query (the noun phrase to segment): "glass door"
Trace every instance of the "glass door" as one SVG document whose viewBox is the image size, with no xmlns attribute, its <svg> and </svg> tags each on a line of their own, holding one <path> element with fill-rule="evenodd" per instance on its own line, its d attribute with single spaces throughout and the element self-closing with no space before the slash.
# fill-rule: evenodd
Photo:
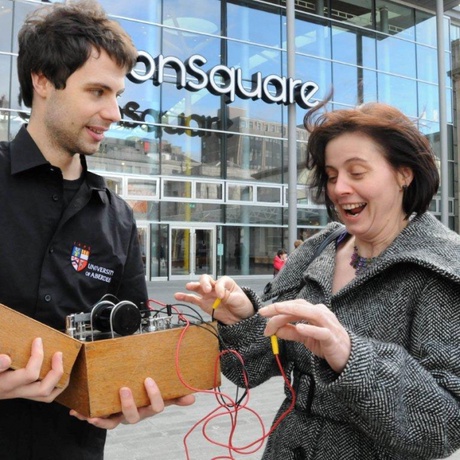
<svg viewBox="0 0 460 460">
<path fill-rule="evenodd" d="M 215 228 L 191 227 L 180 227 L 176 226 L 170 228 L 170 279 L 196 279 L 202 274 L 207 273 L 215 277 L 216 268 L 215 257 Z"/>
</svg>

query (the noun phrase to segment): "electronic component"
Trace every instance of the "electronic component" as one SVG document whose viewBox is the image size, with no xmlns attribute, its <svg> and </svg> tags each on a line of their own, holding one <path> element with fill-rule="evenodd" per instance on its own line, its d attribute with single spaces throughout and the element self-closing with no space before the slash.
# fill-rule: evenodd
<svg viewBox="0 0 460 460">
<path fill-rule="evenodd" d="M 84 312 L 68 315 L 66 319 L 66 333 L 70 336 L 82 341 L 93 341 L 108 338 L 112 338 L 169 329 L 180 326 L 177 324 L 173 325 L 173 317 L 171 314 L 167 315 L 161 315 L 159 311 L 147 310 L 140 310 L 133 302 L 127 301 L 120 301 L 112 296 L 110 301 L 107 296 L 103 298 L 92 307 L 90 312 Z"/>
</svg>

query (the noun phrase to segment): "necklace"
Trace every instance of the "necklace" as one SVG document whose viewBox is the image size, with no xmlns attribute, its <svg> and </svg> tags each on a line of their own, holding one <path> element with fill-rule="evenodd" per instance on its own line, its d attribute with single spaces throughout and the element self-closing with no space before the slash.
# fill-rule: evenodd
<svg viewBox="0 0 460 460">
<path fill-rule="evenodd" d="M 354 248 L 353 253 L 351 257 L 350 264 L 356 271 L 357 275 L 364 271 L 374 262 L 375 258 L 376 257 L 366 258 L 359 255 L 357 246 L 354 246 Z"/>
</svg>

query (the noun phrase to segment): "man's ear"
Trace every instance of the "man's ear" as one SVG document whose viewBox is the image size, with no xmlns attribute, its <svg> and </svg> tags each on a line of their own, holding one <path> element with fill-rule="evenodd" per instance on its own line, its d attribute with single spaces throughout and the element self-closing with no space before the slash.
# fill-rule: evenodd
<svg viewBox="0 0 460 460">
<path fill-rule="evenodd" d="M 49 80 L 42 74 L 32 73 L 31 76 L 32 83 L 34 90 L 34 91 L 37 95 L 41 97 L 46 98 L 50 88 L 52 86 Z"/>
</svg>

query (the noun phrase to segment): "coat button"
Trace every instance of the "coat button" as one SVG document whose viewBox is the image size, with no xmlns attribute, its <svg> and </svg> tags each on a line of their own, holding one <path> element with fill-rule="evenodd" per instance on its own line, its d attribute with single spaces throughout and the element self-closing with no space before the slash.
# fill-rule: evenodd
<svg viewBox="0 0 460 460">
<path fill-rule="evenodd" d="M 44 296 L 44 300 L 47 302 L 50 302 L 52 298 L 52 296 L 48 294 Z"/>
</svg>

